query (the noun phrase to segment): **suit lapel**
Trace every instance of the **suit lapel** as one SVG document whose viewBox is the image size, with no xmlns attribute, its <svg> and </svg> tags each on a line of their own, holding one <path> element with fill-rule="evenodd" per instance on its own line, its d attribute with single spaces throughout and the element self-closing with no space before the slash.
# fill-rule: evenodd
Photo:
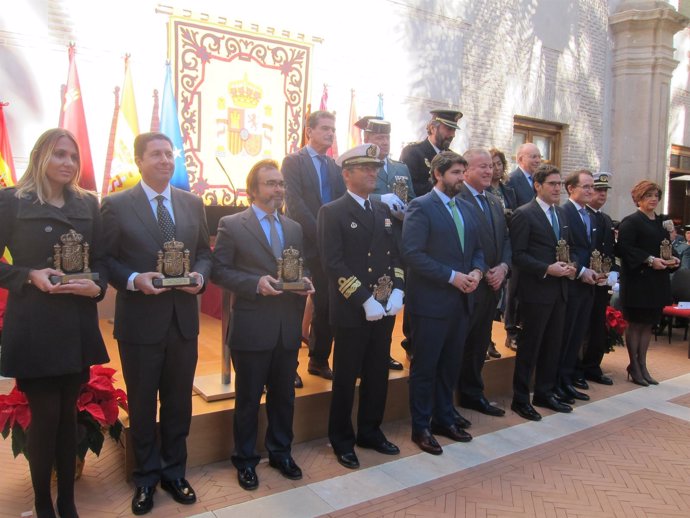
<svg viewBox="0 0 690 518">
<path fill-rule="evenodd" d="M 268 241 L 259 221 L 253 209 L 250 206 L 243 214 L 243 223 L 248 232 L 263 246 L 265 250 L 273 256 L 273 252 Z M 284 239 L 287 239 L 286 235 Z"/>
<path fill-rule="evenodd" d="M 438 213 L 440 218 L 448 228 L 448 231 L 455 237 L 455 241 L 457 246 L 459 250 L 463 250 L 462 249 L 456 227 L 452 217 L 443 202 L 432 188 L 431 194 L 433 203 Z"/>
<path fill-rule="evenodd" d="M 349 206 L 348 209 L 352 218 L 364 226 L 369 232 L 373 232 L 372 221 L 365 211 L 360 204 L 351 197 L 347 192 L 345 195 L 347 197 Z"/>
<path fill-rule="evenodd" d="M 131 198 L 133 210 L 142 223 L 144 227 L 159 246 L 161 250 L 163 247 L 163 239 L 160 232 L 157 221 L 153 213 L 150 203 L 140 183 L 129 191 Z"/>
<path fill-rule="evenodd" d="M 302 170 L 307 172 L 305 176 L 307 181 L 311 184 L 311 188 L 307 187 L 307 189 L 317 193 L 320 200 L 320 189 L 319 172 L 315 168 L 313 161 L 305 146 L 299 153 Z"/>
<path fill-rule="evenodd" d="M 538 203 L 535 198 L 531 203 L 532 210 L 537 220 L 544 230 L 552 239 L 554 246 L 557 244 L 557 238 L 553 228 L 547 216 Z M 560 212 L 557 206 L 556 210 L 559 226 L 561 233 L 561 237 L 563 237 L 564 227 L 567 229 L 566 220 L 562 216 L 562 209 Z"/>
</svg>

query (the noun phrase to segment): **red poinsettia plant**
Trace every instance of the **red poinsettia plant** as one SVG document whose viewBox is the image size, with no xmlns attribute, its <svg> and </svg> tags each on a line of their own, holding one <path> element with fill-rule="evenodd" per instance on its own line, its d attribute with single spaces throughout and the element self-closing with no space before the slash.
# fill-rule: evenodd
<svg viewBox="0 0 690 518">
<path fill-rule="evenodd" d="M 118 418 L 120 408 L 128 411 L 127 395 L 123 390 L 114 388 L 114 379 L 115 369 L 101 366 L 92 366 L 90 370 L 90 380 L 82 385 L 77 401 L 78 442 L 77 455 L 83 461 L 88 449 L 99 455 L 104 442 L 104 435 L 106 431 L 114 440 L 119 441 L 123 428 Z M 31 414 L 26 396 L 15 386 L 9 394 L 0 396 L 0 428 L 2 437 L 6 439 L 11 433 L 12 441 L 12 450 L 15 457 L 21 453 L 27 456 L 26 447 L 26 433 L 31 421 Z"/>
<path fill-rule="evenodd" d="M 607 306 L 606 312 L 607 343 L 609 352 L 613 351 L 615 345 L 624 345 L 624 333 L 628 326 L 628 323 L 623 316 L 621 311 L 617 310 L 611 306 Z"/>
</svg>

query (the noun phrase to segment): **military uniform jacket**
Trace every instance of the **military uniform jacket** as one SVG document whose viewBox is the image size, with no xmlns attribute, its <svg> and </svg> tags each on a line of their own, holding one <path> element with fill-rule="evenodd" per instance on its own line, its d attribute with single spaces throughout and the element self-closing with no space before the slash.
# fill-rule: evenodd
<svg viewBox="0 0 690 518">
<path fill-rule="evenodd" d="M 396 177 L 405 177 L 408 190 L 408 201 L 415 198 L 416 196 L 408 167 L 404 163 L 394 161 L 386 157 L 386 166 L 379 168 L 377 174 L 376 187 L 370 198 L 380 202 L 381 195 L 394 192 L 393 187 L 395 183 Z"/>
<path fill-rule="evenodd" d="M 373 293 L 374 288 L 380 278 L 385 275 L 389 277 L 393 284 L 392 288 L 404 290 L 404 274 L 393 233 L 391 216 L 388 207 L 380 202 L 372 201 L 373 223 L 371 218 L 350 194 L 346 193 L 341 198 L 323 206 L 319 211 L 317 225 L 319 250 L 323 265 L 329 281 L 329 294 L 330 324 L 344 327 L 360 326 L 366 323 L 365 312 L 362 305 Z"/>
<path fill-rule="evenodd" d="M 428 139 L 411 144 L 402 149 L 400 160 L 406 164 L 409 170 L 416 196 L 421 196 L 429 192 L 433 187 L 430 176 L 430 163 L 437 153 L 437 151 Z"/>
<path fill-rule="evenodd" d="M 28 378 L 76 374 L 93 365 L 109 361 L 98 323 L 97 301 L 103 298 L 107 287 L 108 273 L 104 261 L 101 220 L 96 197 L 88 194 L 80 198 L 65 190 L 65 205 L 61 208 L 38 203 L 35 196 L 21 200 L 15 197 L 16 188 L 0 190 L 0 250 L 9 249 L 13 258 L 13 264 L 0 263 L 0 286 L 9 290 L 9 294 L 2 338 L 1 373 L 6 376 Z M 59 237 L 74 228 L 90 246 L 90 269 L 100 275 L 101 296 L 95 298 L 73 295 L 50 295 L 26 283 L 30 269 L 53 268 L 53 246 L 59 243 Z"/>
</svg>

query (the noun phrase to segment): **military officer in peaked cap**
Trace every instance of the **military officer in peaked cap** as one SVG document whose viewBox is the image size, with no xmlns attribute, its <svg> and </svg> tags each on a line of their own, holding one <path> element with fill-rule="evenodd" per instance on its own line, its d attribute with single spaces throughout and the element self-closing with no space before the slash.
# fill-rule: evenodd
<svg viewBox="0 0 690 518">
<path fill-rule="evenodd" d="M 430 112 L 432 117 L 427 125 L 427 132 L 428 136 L 425 140 L 407 145 L 401 152 L 400 160 L 406 164 L 410 172 L 416 196 L 420 196 L 430 191 L 432 187 L 430 172 L 430 162 L 439 152 L 448 150 L 457 130 L 459 130 L 458 121 L 464 116 L 460 111 L 445 109 L 435 109 Z"/>
<path fill-rule="evenodd" d="M 347 191 L 342 197 L 321 207 L 317 221 L 317 237 L 320 254 L 328 280 L 330 322 L 335 331 L 334 374 L 329 420 L 329 438 L 339 463 L 352 470 L 360 466 L 354 449 L 355 445 L 389 455 L 399 454 L 399 448 L 388 441 L 381 428 L 388 386 L 388 366 L 391 338 L 396 315 L 403 307 L 404 276 L 392 227 L 391 212 L 385 204 L 371 199 L 370 195 L 375 189 L 377 173 L 382 164 L 377 146 L 363 143 L 340 156 L 337 162 L 341 168 Z M 356 378 L 361 377 L 356 435 L 351 418 Z"/>
</svg>

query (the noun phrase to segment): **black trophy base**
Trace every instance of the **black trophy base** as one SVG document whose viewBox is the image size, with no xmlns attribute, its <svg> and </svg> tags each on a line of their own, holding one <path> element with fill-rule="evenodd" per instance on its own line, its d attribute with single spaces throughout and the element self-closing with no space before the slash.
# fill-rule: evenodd
<svg viewBox="0 0 690 518">
<path fill-rule="evenodd" d="M 52 285 L 62 284 L 60 285 L 68 284 L 70 280 L 85 279 L 95 281 L 99 280 L 99 273 L 95 272 L 90 272 L 86 273 L 77 273 L 61 275 L 51 275 L 49 279 Z"/>
<path fill-rule="evenodd" d="M 311 287 L 308 282 L 300 281 L 290 282 L 284 281 L 280 281 L 272 284 L 275 290 L 281 291 L 308 291 Z"/>
<path fill-rule="evenodd" d="M 164 278 L 155 278 L 152 280 L 152 284 L 155 288 L 159 289 L 164 288 L 173 288 L 196 287 L 198 284 L 196 278 L 188 277 L 168 277 Z"/>
</svg>

